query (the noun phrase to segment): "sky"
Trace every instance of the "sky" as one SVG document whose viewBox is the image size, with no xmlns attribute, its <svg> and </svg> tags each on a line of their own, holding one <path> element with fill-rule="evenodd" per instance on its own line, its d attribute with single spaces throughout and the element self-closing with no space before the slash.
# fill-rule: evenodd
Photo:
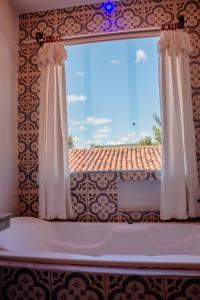
<svg viewBox="0 0 200 300">
<path fill-rule="evenodd" d="M 154 125 L 153 114 L 155 113 L 160 117 L 160 105 L 158 85 L 158 76 L 157 37 L 149 38 L 142 38 L 90 43 L 78 45 L 66 46 L 68 53 L 68 58 L 65 64 L 66 72 L 67 104 L 68 126 L 68 132 L 73 138 L 76 147 L 83 148 L 88 147 L 92 144 L 105 145 L 130 144 L 137 143 L 142 137 L 147 135 L 153 138 L 152 127 Z"/>
</svg>

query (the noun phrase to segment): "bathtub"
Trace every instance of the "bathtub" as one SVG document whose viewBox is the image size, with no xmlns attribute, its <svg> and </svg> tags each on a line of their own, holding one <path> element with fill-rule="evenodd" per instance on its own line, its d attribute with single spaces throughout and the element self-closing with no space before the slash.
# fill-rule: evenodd
<svg viewBox="0 0 200 300">
<path fill-rule="evenodd" d="M 54 264 L 98 266 L 156 268 L 196 269 L 200 269 L 200 225 L 196 224 L 178 223 L 139 223 L 135 224 L 117 223 L 83 223 L 61 222 L 51 222 L 29 217 L 17 217 L 11 219 L 11 227 L 1 232 L 0 233 L 0 260 L 8 260 Z"/>
</svg>

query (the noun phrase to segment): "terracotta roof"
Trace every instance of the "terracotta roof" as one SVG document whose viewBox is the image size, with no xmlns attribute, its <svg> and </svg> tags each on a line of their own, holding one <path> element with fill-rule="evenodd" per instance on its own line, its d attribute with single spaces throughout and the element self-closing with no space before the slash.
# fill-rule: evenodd
<svg viewBox="0 0 200 300">
<path fill-rule="evenodd" d="M 70 149 L 69 154 L 70 170 L 75 172 L 76 171 L 89 171 L 128 170 L 160 170 L 161 166 L 161 150 L 159 146 L 133 146 L 131 147 L 123 147 L 101 148 L 77 149 Z"/>
</svg>

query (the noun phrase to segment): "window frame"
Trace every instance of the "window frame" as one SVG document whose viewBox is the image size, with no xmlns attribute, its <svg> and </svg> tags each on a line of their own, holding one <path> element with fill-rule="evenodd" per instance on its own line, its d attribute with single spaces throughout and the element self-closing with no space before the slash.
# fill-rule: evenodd
<svg viewBox="0 0 200 300">
<path fill-rule="evenodd" d="M 149 28 L 137 29 L 133 31 L 129 31 L 125 32 L 124 31 L 107 33 L 93 34 L 91 36 L 87 35 L 80 35 L 72 37 L 66 38 L 65 41 L 64 45 L 65 47 L 75 45 L 80 45 L 90 43 L 103 42 L 119 40 L 142 38 L 159 37 L 160 32 L 160 28 Z M 70 170 L 70 174 L 85 173 L 107 173 L 118 172 L 116 173 L 125 172 L 137 172 L 142 173 L 140 172 L 154 173 L 152 174 L 157 173 L 157 177 L 159 177 L 154 179 L 156 180 L 160 180 L 161 173 L 162 167 L 159 171 L 158 169 L 152 170 L 147 170 L 143 169 L 133 170 L 135 169 L 125 170 L 120 169 L 118 170 L 94 170 L 74 171 Z M 137 179 L 140 180 L 142 179 Z"/>
</svg>

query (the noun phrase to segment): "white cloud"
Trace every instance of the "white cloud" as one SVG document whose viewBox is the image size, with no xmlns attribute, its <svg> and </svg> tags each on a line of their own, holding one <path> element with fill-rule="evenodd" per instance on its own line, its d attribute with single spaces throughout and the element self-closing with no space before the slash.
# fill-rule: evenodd
<svg viewBox="0 0 200 300">
<path fill-rule="evenodd" d="M 93 125 L 103 125 L 108 124 L 112 122 L 110 119 L 104 118 L 96 118 L 93 116 L 89 116 L 91 117 L 87 117 L 85 121 L 86 124 Z"/>
<path fill-rule="evenodd" d="M 75 74 L 77 76 L 82 77 L 86 74 L 83 72 L 77 71 Z"/>
<path fill-rule="evenodd" d="M 112 59 L 111 61 L 110 59 L 110 64 L 115 64 L 115 65 L 119 64 L 120 61 L 116 59 Z"/>
<path fill-rule="evenodd" d="M 104 138 L 108 138 L 109 136 L 109 134 L 104 134 L 96 133 L 98 134 L 94 134 L 93 137 L 95 140 L 100 140 Z"/>
<path fill-rule="evenodd" d="M 81 131 L 83 131 L 87 128 L 85 126 L 81 125 L 77 128 L 77 129 Z"/>
<path fill-rule="evenodd" d="M 94 145 L 101 144 L 101 140 L 99 139 L 100 140 L 96 139 L 92 139 L 92 138 L 88 140 L 84 143 L 88 146 L 92 144 L 96 144 Z"/>
<path fill-rule="evenodd" d="M 79 102 L 83 102 L 87 100 L 87 97 L 84 95 L 76 95 L 72 94 L 68 96 L 67 97 L 67 102 L 70 103 L 75 103 L 75 104 Z"/>
<path fill-rule="evenodd" d="M 147 60 L 147 56 L 144 50 L 140 49 L 136 51 L 136 57 L 135 62 L 138 63 L 142 61 L 143 61 L 143 62 Z"/>
<path fill-rule="evenodd" d="M 106 143 L 107 145 L 111 145 L 128 144 L 137 143 L 142 137 L 147 136 L 151 136 L 151 133 L 146 132 L 145 134 L 145 132 L 138 134 L 136 132 L 132 131 L 133 132 L 128 132 L 127 134 L 122 136 L 118 136 L 116 139 L 112 140 L 108 140 Z"/>
<path fill-rule="evenodd" d="M 80 125 L 80 121 L 77 120 L 73 118 L 70 118 L 69 121 L 70 126 L 79 126 Z"/>
<path fill-rule="evenodd" d="M 99 134 L 106 134 L 111 131 L 111 129 L 105 126 L 103 127 L 98 129 L 97 132 Z"/>
</svg>

